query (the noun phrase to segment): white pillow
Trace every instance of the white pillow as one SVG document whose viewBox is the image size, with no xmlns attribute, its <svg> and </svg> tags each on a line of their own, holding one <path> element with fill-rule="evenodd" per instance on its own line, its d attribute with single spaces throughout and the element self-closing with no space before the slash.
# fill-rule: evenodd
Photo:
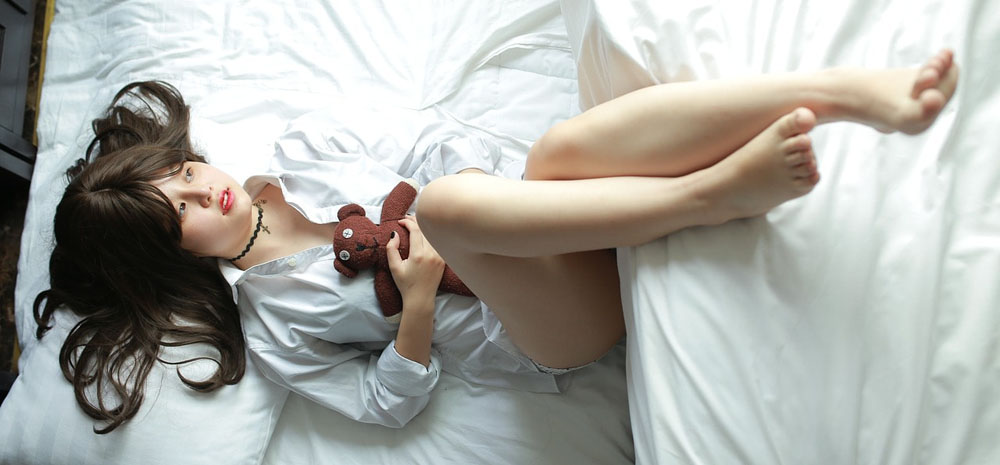
<svg viewBox="0 0 1000 465">
<path fill-rule="evenodd" d="M 76 402 L 71 384 L 64 379 L 58 364 L 58 355 L 63 341 L 77 318 L 68 312 L 56 312 L 53 328 L 38 343 L 27 346 L 19 361 L 20 374 L 0 410 L 0 464 L 34 465 L 147 464 L 260 464 L 288 392 L 266 379 L 248 362 L 245 377 L 238 383 L 205 395 L 192 390 L 180 381 L 173 366 L 156 364 L 147 378 L 145 400 L 135 417 L 108 434 L 100 435 L 92 432 L 96 422 L 83 413 Z M 194 347 L 170 348 L 166 360 L 180 360 L 194 354 Z M 183 370 L 186 375 L 208 368 L 211 362 L 203 366 L 189 366 Z"/>
</svg>

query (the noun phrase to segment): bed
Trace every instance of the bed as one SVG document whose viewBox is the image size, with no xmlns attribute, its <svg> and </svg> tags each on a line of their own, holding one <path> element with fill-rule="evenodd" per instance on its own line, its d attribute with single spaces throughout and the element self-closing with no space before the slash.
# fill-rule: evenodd
<svg viewBox="0 0 1000 465">
<path fill-rule="evenodd" d="M 0 463 L 243 463 L 256 464 L 367 463 L 823 464 L 1000 463 L 998 399 L 1000 310 L 1000 136 L 995 129 L 1000 109 L 1000 86 L 991 74 L 1000 48 L 1000 4 L 984 0 L 958 2 L 885 0 L 844 2 L 533 0 L 494 2 L 236 2 L 129 2 L 64 0 L 55 7 L 39 124 L 39 151 L 19 263 L 16 315 L 22 349 L 21 375 L 0 411 Z M 811 69 L 834 65 L 903 66 L 916 64 L 943 46 L 953 47 L 963 68 L 959 92 L 930 131 L 915 137 L 883 134 L 847 124 L 824 125 L 813 133 L 823 179 L 813 194 L 780 207 L 764 217 L 683 231 L 647 245 L 618 250 L 628 338 L 598 365 L 577 373 L 566 393 L 558 396 L 485 388 L 445 375 L 427 409 L 405 428 L 396 430 L 355 423 L 271 384 L 251 366 L 242 382 L 204 397 L 182 387 L 170 369 L 159 369 L 151 378 L 145 407 L 128 425 L 107 436 L 95 436 L 60 376 L 55 356 L 73 317 L 60 313 L 54 334 L 36 341 L 30 313 L 32 300 L 46 285 L 52 214 L 63 184 L 60 176 L 87 143 L 87 125 L 123 83 L 155 77 L 176 83 L 192 105 L 196 143 L 219 165 L 239 178 L 264 168 L 274 141 L 290 120 L 311 110 L 348 101 L 426 110 L 494 136 L 503 149 L 500 169 L 523 160 L 529 146 L 546 128 L 602 101 L 640 87 L 662 82 Z"/>
</svg>

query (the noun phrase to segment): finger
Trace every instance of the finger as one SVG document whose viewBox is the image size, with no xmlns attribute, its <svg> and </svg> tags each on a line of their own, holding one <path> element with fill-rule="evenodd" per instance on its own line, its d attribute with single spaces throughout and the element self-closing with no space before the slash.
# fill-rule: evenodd
<svg viewBox="0 0 1000 465">
<path fill-rule="evenodd" d="M 386 245 L 386 251 L 389 264 L 391 270 L 396 270 L 401 266 L 403 259 L 402 259 L 398 249 L 399 248 L 400 238 L 399 234 L 393 233 L 389 241 Z"/>
<path fill-rule="evenodd" d="M 399 223 L 404 225 L 407 229 L 411 231 L 420 229 L 418 224 L 415 218 L 411 216 L 407 216 L 399 220 Z"/>
<path fill-rule="evenodd" d="M 426 242 L 421 230 L 415 221 L 405 218 L 398 221 L 404 227 L 409 231 L 409 243 L 411 252 L 415 250 L 420 250 Z"/>
</svg>

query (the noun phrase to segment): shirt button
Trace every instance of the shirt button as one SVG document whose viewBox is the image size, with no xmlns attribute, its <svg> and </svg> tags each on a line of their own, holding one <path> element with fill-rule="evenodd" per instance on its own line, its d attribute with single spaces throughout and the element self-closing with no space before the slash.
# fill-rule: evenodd
<svg viewBox="0 0 1000 465">
<path fill-rule="evenodd" d="M 287 263 L 288 263 L 289 266 L 294 267 L 297 265 L 297 260 L 294 258 L 290 258 Z"/>
</svg>

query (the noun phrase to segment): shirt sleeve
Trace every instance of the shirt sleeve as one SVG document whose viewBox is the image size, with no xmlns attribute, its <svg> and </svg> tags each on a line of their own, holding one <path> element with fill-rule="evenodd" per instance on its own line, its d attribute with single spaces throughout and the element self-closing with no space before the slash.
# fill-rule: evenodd
<svg viewBox="0 0 1000 465">
<path fill-rule="evenodd" d="M 432 348 L 429 366 L 403 358 L 396 351 L 392 325 L 369 324 L 369 316 L 376 316 L 377 300 L 372 290 L 373 282 L 370 277 L 347 278 L 334 271 L 329 261 L 322 260 L 306 265 L 287 265 L 290 259 L 266 264 L 257 271 L 275 267 L 267 272 L 253 272 L 240 282 L 238 296 L 242 327 L 251 359 L 266 377 L 308 399 L 357 421 L 401 428 L 424 409 L 439 379 L 441 363 L 439 353 Z"/>
<path fill-rule="evenodd" d="M 429 367 L 399 356 L 393 340 L 380 355 L 317 339 L 306 346 L 291 350 L 269 347 L 250 347 L 251 357 L 268 378 L 321 405 L 341 413 L 354 420 L 397 428 L 403 426 L 424 409 L 440 376 L 440 361 L 436 354 L 432 353 Z"/>
</svg>

